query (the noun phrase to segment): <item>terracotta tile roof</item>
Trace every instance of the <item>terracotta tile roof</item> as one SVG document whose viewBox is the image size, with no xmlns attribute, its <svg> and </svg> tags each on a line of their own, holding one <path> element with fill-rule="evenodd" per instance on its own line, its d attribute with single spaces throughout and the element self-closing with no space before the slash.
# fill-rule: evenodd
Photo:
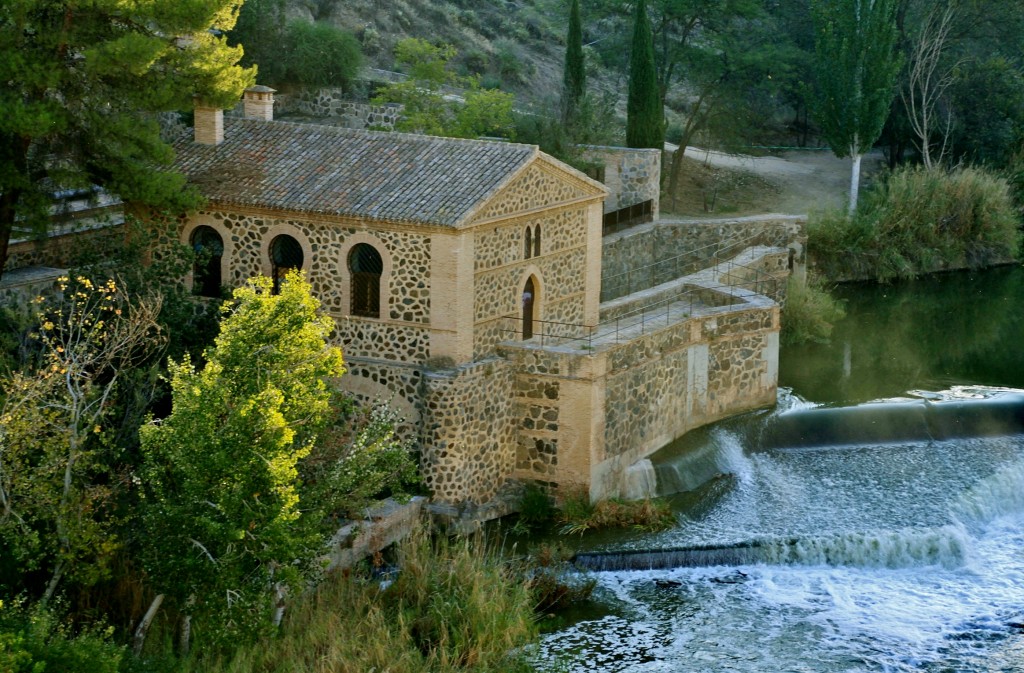
<svg viewBox="0 0 1024 673">
<path fill-rule="evenodd" d="M 173 142 L 177 157 L 175 165 L 211 200 L 223 204 L 259 206 L 313 213 L 335 214 L 410 222 L 457 226 L 467 214 L 540 153 L 535 146 L 492 141 L 465 140 L 396 133 L 363 131 L 318 125 L 248 119 L 224 118 L 225 141 L 215 146 L 196 144 L 189 135 Z"/>
</svg>

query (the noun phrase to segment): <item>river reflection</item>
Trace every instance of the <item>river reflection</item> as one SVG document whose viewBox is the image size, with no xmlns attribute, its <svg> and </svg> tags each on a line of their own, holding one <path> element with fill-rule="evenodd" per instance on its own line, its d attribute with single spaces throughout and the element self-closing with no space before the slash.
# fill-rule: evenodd
<svg viewBox="0 0 1024 673">
<path fill-rule="evenodd" d="M 783 348 L 780 354 L 780 386 L 789 387 L 803 399 L 819 403 L 848 404 L 902 395 L 909 390 L 943 390 L 954 385 L 975 384 L 1024 388 L 1024 267 L 1018 265 L 985 271 L 946 273 L 919 280 L 883 285 L 858 283 L 838 286 L 835 293 L 846 301 L 847 317 L 835 326 L 831 345 L 804 345 Z"/>
</svg>

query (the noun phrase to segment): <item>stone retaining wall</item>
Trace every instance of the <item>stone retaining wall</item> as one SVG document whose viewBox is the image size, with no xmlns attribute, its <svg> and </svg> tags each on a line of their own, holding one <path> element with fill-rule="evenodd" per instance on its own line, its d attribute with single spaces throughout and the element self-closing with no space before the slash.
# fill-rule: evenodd
<svg viewBox="0 0 1024 673">
<path fill-rule="evenodd" d="M 340 125 L 347 128 L 360 129 L 371 128 L 381 130 L 393 130 L 403 110 L 402 106 L 394 104 L 376 105 L 366 102 L 351 101 L 351 95 L 347 94 L 340 88 L 307 89 L 294 93 L 280 93 L 275 95 L 275 113 L 279 116 L 294 114 L 320 118 L 334 118 L 340 120 Z"/>
<path fill-rule="evenodd" d="M 665 220 L 643 225 L 605 237 L 603 242 L 601 300 L 605 301 L 643 290 L 711 266 L 719 260 L 733 257 L 752 245 L 785 248 L 790 251 L 793 273 L 801 276 L 805 264 L 806 222 L 802 216 L 767 215 L 732 219 L 698 220 Z"/>
</svg>

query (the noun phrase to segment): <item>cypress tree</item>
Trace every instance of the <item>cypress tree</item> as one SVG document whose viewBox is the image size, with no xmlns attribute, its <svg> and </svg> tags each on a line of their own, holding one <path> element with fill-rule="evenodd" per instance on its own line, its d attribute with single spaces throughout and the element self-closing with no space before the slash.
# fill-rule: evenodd
<svg viewBox="0 0 1024 673">
<path fill-rule="evenodd" d="M 578 122 L 579 110 L 585 91 L 585 74 L 584 59 L 582 47 L 582 31 L 579 0 L 572 0 L 570 8 L 564 73 L 563 78 L 562 105 L 562 120 L 564 125 L 571 127 Z"/>
<path fill-rule="evenodd" d="M 663 111 L 657 81 L 651 28 L 647 13 L 645 0 L 637 0 L 630 60 L 630 72 L 627 111 L 627 121 L 626 138 L 627 146 L 634 148 L 663 148 L 664 142 Z"/>
</svg>

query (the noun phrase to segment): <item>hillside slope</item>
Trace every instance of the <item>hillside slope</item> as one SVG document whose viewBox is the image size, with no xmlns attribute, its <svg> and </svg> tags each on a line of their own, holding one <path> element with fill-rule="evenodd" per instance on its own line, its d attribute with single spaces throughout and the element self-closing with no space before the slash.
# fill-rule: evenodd
<svg viewBox="0 0 1024 673">
<path fill-rule="evenodd" d="M 451 44 L 459 51 L 455 66 L 464 74 L 479 75 L 486 86 L 498 86 L 515 94 L 521 103 L 552 101 L 558 98 L 561 86 L 568 5 L 562 0 L 348 0 L 287 0 L 288 17 L 330 22 L 351 32 L 359 39 L 369 66 L 386 70 L 394 70 L 393 48 L 403 38 L 414 37 Z M 591 50 L 588 65 L 592 88 L 609 89 L 616 78 L 600 65 Z"/>
</svg>

